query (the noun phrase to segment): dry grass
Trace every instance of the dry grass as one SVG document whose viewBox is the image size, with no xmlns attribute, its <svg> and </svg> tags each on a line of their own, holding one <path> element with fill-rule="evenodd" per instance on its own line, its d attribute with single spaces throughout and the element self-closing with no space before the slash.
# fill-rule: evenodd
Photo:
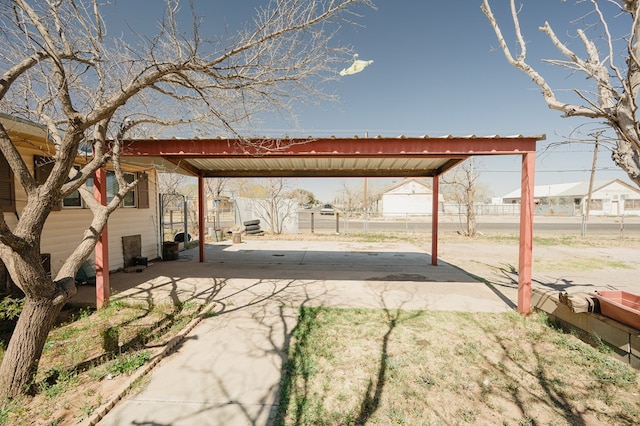
<svg viewBox="0 0 640 426">
<path fill-rule="evenodd" d="M 557 425 L 580 424 L 640 424 L 639 383 L 635 372 L 569 335 L 559 332 L 547 325 L 544 317 L 521 318 L 516 314 L 479 314 L 319 309 L 304 308 L 294 340 L 283 386 L 282 424 L 472 424 Z M 197 305 L 131 305 L 116 301 L 109 309 L 98 312 L 83 312 L 51 333 L 41 362 L 37 395 L 0 404 L 0 425 L 55 425 L 76 423 L 86 417 L 126 380 L 130 371 L 148 359 L 150 348 L 159 347 L 178 332 L 201 308 Z M 494 282 L 489 275 L 506 256 L 513 256 L 518 237 L 504 235 L 481 236 L 473 240 L 453 234 L 441 235 L 441 251 L 466 270 Z M 612 237 L 582 238 L 561 236 L 536 237 L 535 246 L 558 248 L 639 248 L 640 241 L 628 238 L 622 241 Z M 365 242 L 407 241 L 429 250 L 430 236 L 421 234 L 370 234 L 339 236 L 332 234 L 301 235 L 292 238 Z M 638 263 L 600 257 L 597 266 L 607 273 Z M 582 269 L 594 265 L 594 255 L 584 255 L 588 263 L 560 264 L 555 269 Z M 252 238 L 291 239 L 292 236 L 247 237 Z M 561 262 L 555 251 L 549 254 L 549 259 Z M 554 267 L 548 262 L 540 266 Z"/>
<path fill-rule="evenodd" d="M 94 312 L 86 310 L 75 312 L 69 320 L 54 329 L 49 335 L 40 364 L 35 388 L 36 394 L 0 404 L 0 425 L 52 425 L 75 424 L 87 417 L 119 388 L 137 368 L 148 362 L 153 355 L 153 349 L 161 347 L 181 330 L 199 311 L 201 306 L 191 303 L 177 305 L 169 304 L 148 305 L 140 303 L 130 304 L 115 300 L 108 308 Z M 3 353 L 0 349 L 0 360 Z"/>
<path fill-rule="evenodd" d="M 438 312 L 410 312 L 352 309 L 302 308 L 283 383 L 279 424 L 321 425 L 415 425 L 482 424 L 525 425 L 542 424 L 555 425 L 598 424 L 632 425 L 640 423 L 640 403 L 637 372 L 626 365 L 613 360 L 608 355 L 548 325 L 544 316 L 521 317 L 515 313 L 493 314 Z"/>
</svg>

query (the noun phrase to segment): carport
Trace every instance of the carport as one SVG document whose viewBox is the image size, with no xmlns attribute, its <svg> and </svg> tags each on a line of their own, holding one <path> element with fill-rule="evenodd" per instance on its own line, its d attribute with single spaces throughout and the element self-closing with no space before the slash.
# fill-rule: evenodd
<svg viewBox="0 0 640 426">
<path fill-rule="evenodd" d="M 284 139 L 263 138 L 247 139 L 139 139 L 123 141 L 122 157 L 136 157 L 136 162 L 146 162 L 150 165 L 173 164 L 198 178 L 198 198 L 204 200 L 204 178 L 216 177 L 433 177 L 432 264 L 437 266 L 438 246 L 438 212 L 439 176 L 468 158 L 474 156 L 521 155 L 521 199 L 518 280 L 518 311 L 525 315 L 530 314 L 534 196 L 533 191 L 536 142 L 546 136 L 472 136 L 416 137 L 330 138 Z M 100 242 L 96 247 L 96 289 L 98 307 L 107 302 L 109 293 L 108 266 L 108 247 L 103 242 L 108 241 L 106 226 Z M 199 201 L 199 235 L 204 236 L 204 203 Z M 205 249 L 204 238 L 199 238 L 199 261 L 205 262 Z M 95 196 L 100 197 L 98 183 Z"/>
</svg>

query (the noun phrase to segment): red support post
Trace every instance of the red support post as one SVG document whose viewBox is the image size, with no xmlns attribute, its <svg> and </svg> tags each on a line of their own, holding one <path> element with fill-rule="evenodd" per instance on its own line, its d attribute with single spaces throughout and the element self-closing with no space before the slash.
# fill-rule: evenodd
<svg viewBox="0 0 640 426">
<path fill-rule="evenodd" d="M 438 235 L 439 193 L 439 175 L 435 175 L 433 178 L 432 189 L 433 196 L 432 205 L 432 251 L 431 256 L 432 260 L 431 262 L 433 266 L 437 266 L 438 262 Z"/>
<path fill-rule="evenodd" d="M 109 274 L 109 258 L 108 235 L 108 226 L 106 223 L 98 240 L 95 247 L 96 285 L 96 306 L 98 310 L 108 305 L 110 293 Z M 94 178 L 94 197 L 102 205 L 107 205 L 107 173 L 106 169 L 102 168 L 96 171 Z"/>
<path fill-rule="evenodd" d="M 534 196 L 535 152 L 530 152 L 522 155 L 521 196 L 520 227 L 519 261 L 518 276 L 518 312 L 523 315 L 529 315 L 531 311 L 532 256 L 533 244 L 533 223 L 535 203 Z"/>
<path fill-rule="evenodd" d="M 199 262 L 205 262 L 205 219 L 206 221 L 205 212 L 205 202 L 206 204 L 204 178 L 201 173 L 198 177 L 198 212 L 199 246 Z"/>
</svg>

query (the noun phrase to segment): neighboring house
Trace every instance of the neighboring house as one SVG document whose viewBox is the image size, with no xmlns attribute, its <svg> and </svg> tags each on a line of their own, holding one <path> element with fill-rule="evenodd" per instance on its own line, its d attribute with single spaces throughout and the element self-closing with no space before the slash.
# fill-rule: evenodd
<svg viewBox="0 0 640 426">
<path fill-rule="evenodd" d="M 589 186 L 589 182 L 576 182 L 560 184 L 535 186 L 534 193 L 536 207 L 535 214 L 562 215 L 580 215 L 585 212 Z M 640 190 L 633 186 L 618 179 L 613 180 L 594 182 L 589 211 L 590 215 L 640 215 Z M 502 199 L 505 204 L 520 203 L 520 188 L 503 196 Z"/>
<path fill-rule="evenodd" d="M 406 179 L 401 182 L 393 186 L 382 194 L 382 216 L 431 215 L 433 212 L 433 193 L 431 188 L 427 184 L 415 179 Z M 437 204 L 441 205 L 445 201 L 441 193 Z"/>
<path fill-rule="evenodd" d="M 233 206 L 233 202 L 229 196 L 225 195 L 220 195 L 216 196 L 212 194 L 208 194 L 207 198 L 208 202 L 208 213 L 214 212 L 217 210 L 221 212 L 230 212 Z"/>
<path fill-rule="evenodd" d="M 139 166 L 123 163 L 123 168 L 127 173 L 124 178 L 132 181 L 137 176 L 143 177 L 137 188 L 124 199 L 123 205 L 112 214 L 108 222 L 109 236 L 109 269 L 113 271 L 125 266 L 125 257 L 124 246 L 132 244 L 135 251 L 140 246 L 140 255 L 152 259 L 158 257 L 160 248 L 157 201 L 157 175 L 156 170 L 145 165 Z M 91 211 L 84 207 L 78 191 L 66 197 L 49 215 L 42 234 L 41 249 L 50 264 L 51 274 L 55 275 L 65 260 L 82 240 L 84 231 L 90 224 L 92 216 Z M 48 139 L 46 129 L 34 123 L 0 114 L 0 119 L 25 162 L 38 181 L 44 181 L 53 166 L 52 158 L 54 147 Z M 26 202 L 26 195 L 23 189 L 14 178 L 13 174 L 4 156 L 0 152 L 0 205 L 9 228 L 15 227 Z M 109 192 L 117 190 L 113 173 L 108 172 L 107 183 L 113 182 Z M 77 157 L 78 164 L 82 164 L 82 157 Z M 123 243 L 123 237 L 132 237 L 125 239 L 128 243 Z M 86 183 L 92 186 L 92 178 Z M 140 235 L 139 243 L 135 242 Z"/>
</svg>

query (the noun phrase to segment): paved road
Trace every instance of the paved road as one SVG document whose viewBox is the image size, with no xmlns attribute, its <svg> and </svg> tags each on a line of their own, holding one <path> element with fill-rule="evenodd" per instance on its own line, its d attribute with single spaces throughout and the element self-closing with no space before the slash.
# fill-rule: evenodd
<svg viewBox="0 0 640 426">
<path fill-rule="evenodd" d="M 321 231 L 358 232 L 366 230 L 374 232 L 418 232 L 431 233 L 431 218 L 427 218 L 422 221 L 416 219 L 391 221 L 371 220 L 367 223 L 359 218 L 345 221 L 343 216 L 339 216 L 339 224 L 336 228 L 336 216 L 323 216 L 314 211 L 313 218 L 314 230 Z M 628 219 L 626 223 L 621 224 L 617 218 L 598 219 L 591 220 L 587 227 L 587 233 L 602 234 L 612 234 L 619 235 L 621 231 L 626 235 L 633 235 L 640 236 L 640 221 L 636 219 Z M 581 230 L 581 218 L 558 218 L 557 222 L 552 218 L 534 219 L 534 232 L 543 233 L 563 233 L 567 234 L 574 233 L 580 236 Z M 478 218 L 478 231 L 488 233 L 517 233 L 519 228 L 517 218 L 508 218 L 503 220 L 493 217 L 489 220 L 482 218 Z M 453 232 L 464 229 L 464 224 L 449 216 L 440 221 L 439 228 L 440 232 Z M 299 213 L 299 231 L 304 232 L 311 232 L 311 212 L 304 211 Z"/>
</svg>

